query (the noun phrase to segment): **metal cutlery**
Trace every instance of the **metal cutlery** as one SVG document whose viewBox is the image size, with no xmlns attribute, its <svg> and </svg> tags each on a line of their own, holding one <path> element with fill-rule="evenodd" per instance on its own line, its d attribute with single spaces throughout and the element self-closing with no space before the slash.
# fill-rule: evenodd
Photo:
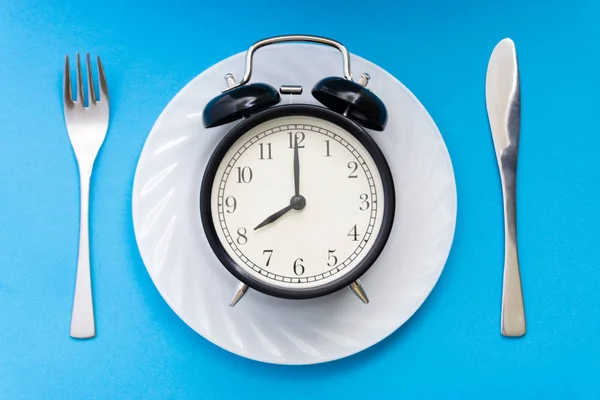
<svg viewBox="0 0 600 400">
<path fill-rule="evenodd" d="M 505 252 L 501 320 L 501 333 L 505 336 L 523 336 L 526 332 L 526 324 L 517 246 L 516 207 L 516 181 L 520 126 L 520 86 L 517 57 L 514 42 L 507 38 L 499 42 L 494 49 L 489 61 L 486 79 L 486 104 L 502 185 L 504 212 L 505 242 Z"/>
<path fill-rule="evenodd" d="M 67 55 L 65 61 L 63 101 L 64 105 L 64 116 L 69 138 L 78 164 L 80 183 L 80 232 L 76 281 L 70 328 L 70 335 L 75 338 L 90 338 L 95 336 L 95 326 L 90 267 L 89 234 L 89 197 L 90 181 L 95 160 L 106 136 L 109 122 L 109 105 L 107 84 L 102 64 L 99 57 L 97 59 L 98 69 L 99 95 L 97 99 L 94 84 L 90 56 L 86 52 L 88 96 L 86 102 L 79 52 L 76 56 L 77 80 L 77 98 L 73 101 L 69 60 Z"/>
</svg>

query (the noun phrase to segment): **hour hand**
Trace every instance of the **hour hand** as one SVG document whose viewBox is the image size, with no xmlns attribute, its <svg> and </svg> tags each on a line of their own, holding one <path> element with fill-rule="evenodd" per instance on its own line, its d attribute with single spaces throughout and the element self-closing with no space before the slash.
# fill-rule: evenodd
<svg viewBox="0 0 600 400">
<path fill-rule="evenodd" d="M 273 222 L 282 216 L 286 213 L 293 209 L 293 207 L 291 203 L 290 205 L 289 205 L 273 214 L 268 217 L 254 228 L 254 230 L 256 230 L 264 226 Z"/>
</svg>

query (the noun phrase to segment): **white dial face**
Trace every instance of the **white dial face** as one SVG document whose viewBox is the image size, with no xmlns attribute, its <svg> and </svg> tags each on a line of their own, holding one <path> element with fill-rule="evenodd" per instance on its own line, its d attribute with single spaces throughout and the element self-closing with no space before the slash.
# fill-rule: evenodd
<svg viewBox="0 0 600 400">
<path fill-rule="evenodd" d="M 340 279 L 355 268 L 370 250 L 380 230 L 385 206 L 381 176 L 370 154 L 354 136 L 337 125 L 323 119 L 306 116 L 286 116 L 272 119 L 253 127 L 239 138 L 224 156 L 215 175 L 211 195 L 212 218 L 218 237 L 229 256 L 250 275 L 270 286 L 299 290 L 319 287 Z M 294 167 L 296 138 L 298 142 L 298 156 L 299 194 L 296 194 Z M 281 216 L 272 222 L 268 218 L 281 211 Z"/>
</svg>

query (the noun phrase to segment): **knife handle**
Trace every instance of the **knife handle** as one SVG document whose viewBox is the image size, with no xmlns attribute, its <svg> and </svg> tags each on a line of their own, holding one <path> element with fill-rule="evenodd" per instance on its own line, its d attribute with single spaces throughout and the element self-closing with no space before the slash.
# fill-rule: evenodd
<svg viewBox="0 0 600 400">
<path fill-rule="evenodd" d="M 516 147 L 508 147 L 499 158 L 503 193 L 505 237 L 505 258 L 503 282 L 501 324 L 501 334 L 509 337 L 518 337 L 526 334 L 526 324 L 518 255 L 517 242 L 516 213 L 516 160 L 517 154 Z"/>
</svg>

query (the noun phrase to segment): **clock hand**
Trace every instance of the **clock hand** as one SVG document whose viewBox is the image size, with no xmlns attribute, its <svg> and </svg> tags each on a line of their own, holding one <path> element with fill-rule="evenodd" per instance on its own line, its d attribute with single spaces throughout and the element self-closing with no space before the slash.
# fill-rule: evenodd
<svg viewBox="0 0 600 400">
<path fill-rule="evenodd" d="M 295 139 L 294 152 L 294 179 L 295 191 L 295 195 L 299 197 L 300 193 L 299 185 L 300 187 L 299 177 L 300 173 L 299 168 L 299 160 L 298 145 L 298 141 L 296 137 Z"/>
<path fill-rule="evenodd" d="M 297 211 L 303 209 L 306 205 L 306 201 L 304 197 L 300 195 L 296 195 L 291 198 L 289 205 L 266 218 L 266 219 L 254 228 L 254 231 L 264 226 L 273 222 L 288 212 L 293 209 Z"/>
<path fill-rule="evenodd" d="M 253 229 L 256 230 L 264 226 L 273 222 L 282 216 L 286 213 L 293 209 L 293 207 L 291 204 L 273 214 L 268 217 L 262 222 Z"/>
</svg>

